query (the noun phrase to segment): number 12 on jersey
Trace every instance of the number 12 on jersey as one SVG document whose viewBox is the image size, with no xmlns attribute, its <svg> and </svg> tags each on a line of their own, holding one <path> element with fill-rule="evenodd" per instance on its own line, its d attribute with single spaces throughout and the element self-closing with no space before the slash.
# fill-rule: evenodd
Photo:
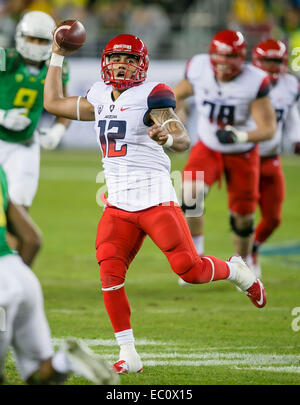
<svg viewBox="0 0 300 405">
<path fill-rule="evenodd" d="M 110 120 L 107 127 L 107 120 L 99 120 L 98 127 L 100 128 L 99 137 L 100 142 L 103 154 L 103 157 L 119 157 L 127 155 L 127 144 L 123 144 L 120 149 L 116 149 L 116 140 L 120 139 L 124 139 L 126 134 L 126 125 L 127 125 L 126 121 L 118 120 Z"/>
</svg>

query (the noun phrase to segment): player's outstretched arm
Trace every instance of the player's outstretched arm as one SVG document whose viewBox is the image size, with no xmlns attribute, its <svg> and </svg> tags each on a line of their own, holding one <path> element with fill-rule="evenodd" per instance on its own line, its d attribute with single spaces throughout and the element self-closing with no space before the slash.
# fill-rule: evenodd
<svg viewBox="0 0 300 405">
<path fill-rule="evenodd" d="M 22 207 L 16 205 L 10 201 L 9 201 L 6 214 L 7 218 L 7 225 L 8 231 L 16 237 L 18 241 L 18 251 L 22 259 L 27 265 L 31 265 L 36 255 L 40 248 L 41 244 L 41 235 L 39 230 L 32 220 L 29 216 L 26 210 Z"/>
<path fill-rule="evenodd" d="M 57 116 L 75 120 L 90 121 L 94 121 L 94 108 L 84 97 L 64 97 L 62 82 L 62 69 L 63 57 L 70 54 L 70 51 L 65 51 L 60 48 L 53 42 L 52 53 L 50 64 L 45 81 L 44 90 L 44 108 L 50 113 Z"/>
<path fill-rule="evenodd" d="M 172 108 L 164 108 L 160 109 L 152 109 L 150 113 L 150 117 L 154 123 L 148 130 L 148 136 L 155 141 L 160 145 L 170 148 L 175 151 L 180 152 L 184 151 L 188 149 L 190 145 L 190 139 L 185 128 L 183 124 L 175 113 Z"/>
<path fill-rule="evenodd" d="M 251 114 L 257 126 L 257 129 L 248 132 L 248 142 L 258 142 L 267 140 L 273 138 L 275 134 L 277 128 L 276 115 L 275 111 L 271 103 L 269 96 L 265 96 L 254 100 L 251 105 Z"/>
<path fill-rule="evenodd" d="M 174 93 L 176 98 L 176 102 L 182 101 L 188 97 L 193 95 L 194 93 L 193 87 L 189 80 L 185 78 L 184 78 L 176 85 L 174 89 Z"/>
<path fill-rule="evenodd" d="M 184 112 L 184 108 L 185 108 L 184 104 L 184 100 L 188 97 L 193 95 L 194 93 L 193 87 L 189 80 L 185 78 L 184 78 L 175 86 L 174 91 L 175 96 L 176 100 L 176 113 L 181 116 Z"/>
</svg>

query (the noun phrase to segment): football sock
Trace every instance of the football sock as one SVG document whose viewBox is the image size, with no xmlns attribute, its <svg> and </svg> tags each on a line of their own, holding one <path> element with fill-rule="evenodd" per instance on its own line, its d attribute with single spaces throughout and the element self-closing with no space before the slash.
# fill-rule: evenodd
<svg viewBox="0 0 300 405">
<path fill-rule="evenodd" d="M 104 303 L 112 325 L 115 333 L 131 329 L 130 318 L 131 313 L 130 308 L 129 302 L 124 287 L 115 290 L 107 291 L 103 291 L 103 297 Z"/>
<path fill-rule="evenodd" d="M 128 329 L 120 332 L 115 333 L 115 335 L 118 345 L 131 344 L 135 343 L 134 342 L 134 338 L 132 329 Z"/>
<path fill-rule="evenodd" d="M 211 281 L 223 280 L 228 278 L 230 271 L 228 265 L 225 261 L 218 259 L 212 256 L 205 256 L 201 258 L 198 257 L 198 261 L 194 264 L 192 268 L 185 273 L 179 276 L 186 282 L 194 284 L 207 283 Z"/>
<path fill-rule="evenodd" d="M 236 266 L 232 265 L 231 263 L 227 262 L 227 264 L 229 268 L 229 275 L 226 279 L 230 281 L 235 280 L 236 274 Z"/>
<path fill-rule="evenodd" d="M 256 227 L 255 232 L 255 236 L 254 240 L 259 244 L 265 242 L 279 225 L 280 224 L 280 220 L 275 218 L 270 218 L 266 217 L 261 219 L 261 220 Z"/>
<path fill-rule="evenodd" d="M 199 256 L 202 256 L 204 253 L 204 235 L 198 235 L 196 236 L 192 236 L 192 239 L 196 250 Z"/>
<path fill-rule="evenodd" d="M 233 283 L 237 286 L 244 291 L 245 291 L 254 283 L 256 278 L 253 273 L 249 269 L 245 268 L 244 263 L 240 263 L 236 261 L 234 262 L 226 262 L 230 270 L 230 274 L 227 278 L 227 280 Z"/>
</svg>

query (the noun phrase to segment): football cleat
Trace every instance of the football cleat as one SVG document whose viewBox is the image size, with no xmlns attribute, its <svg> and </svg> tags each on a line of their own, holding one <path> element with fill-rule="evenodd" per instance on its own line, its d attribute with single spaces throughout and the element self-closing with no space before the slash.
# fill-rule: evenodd
<svg viewBox="0 0 300 405">
<path fill-rule="evenodd" d="M 87 347 L 86 347 L 81 343 L 79 343 L 76 339 L 70 338 L 65 341 L 64 346 L 64 350 L 66 354 L 70 364 L 70 370 L 76 374 L 85 378 L 98 385 L 112 385 L 119 384 L 119 376 L 114 373 L 113 370 L 108 363 L 93 352 Z"/>
<path fill-rule="evenodd" d="M 121 346 L 119 359 L 113 366 L 113 371 L 118 374 L 136 373 L 140 373 L 143 369 L 143 365 L 141 360 L 133 345 L 134 344 L 125 344 Z"/>
<path fill-rule="evenodd" d="M 130 372 L 131 373 L 139 373 L 143 371 L 143 367 L 141 362 L 140 367 L 140 368 L 137 369 L 137 371 L 135 371 L 136 367 L 135 369 L 130 369 L 128 363 L 124 360 L 118 360 L 113 366 L 113 371 L 117 374 L 126 374 Z"/>
<path fill-rule="evenodd" d="M 129 370 L 129 368 L 127 362 L 124 360 L 120 360 L 115 363 L 114 363 L 113 367 L 113 371 L 118 374 L 127 374 Z"/>
<path fill-rule="evenodd" d="M 252 302 L 256 307 L 261 308 L 265 306 L 266 304 L 266 295 L 264 287 L 262 283 L 258 278 L 253 284 L 246 292 L 246 293 Z"/>
<path fill-rule="evenodd" d="M 185 281 L 181 278 L 179 276 L 178 281 L 178 285 L 182 287 L 189 287 L 194 285 L 195 284 L 189 283 Z"/>
<path fill-rule="evenodd" d="M 232 256 L 228 262 L 235 267 L 235 276 L 233 280 L 229 280 L 233 283 L 249 297 L 251 301 L 256 307 L 261 308 L 266 305 L 266 295 L 264 287 L 261 281 L 258 279 L 256 277 L 243 260 L 240 256 Z"/>
</svg>

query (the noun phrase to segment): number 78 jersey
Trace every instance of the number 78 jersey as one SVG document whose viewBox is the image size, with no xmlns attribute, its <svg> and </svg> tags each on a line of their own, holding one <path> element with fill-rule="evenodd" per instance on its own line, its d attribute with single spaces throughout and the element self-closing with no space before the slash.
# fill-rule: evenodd
<svg viewBox="0 0 300 405">
<path fill-rule="evenodd" d="M 112 87 L 101 82 L 96 82 L 87 93 L 87 100 L 94 106 L 95 116 L 95 130 L 98 143 L 102 152 L 104 172 L 108 193 L 108 200 L 110 204 L 127 211 L 136 211 L 148 208 L 164 202 L 177 201 L 176 194 L 170 178 L 170 160 L 161 146 L 147 135 L 148 125 L 146 123 L 150 110 L 157 108 L 175 107 L 175 97 L 170 87 L 164 84 L 155 82 L 144 83 L 138 86 L 129 88 L 120 95 L 116 101 L 112 99 Z"/>
<path fill-rule="evenodd" d="M 209 148 L 224 153 L 240 153 L 248 151 L 253 147 L 253 143 L 235 144 L 221 144 L 218 140 L 216 133 L 217 129 L 230 125 L 241 131 L 249 131 L 256 128 L 256 124 L 251 118 L 250 106 L 255 99 L 268 95 L 269 91 L 269 79 L 265 72 L 251 65 L 245 64 L 241 73 L 229 82 L 218 82 L 215 77 L 210 62 L 209 55 L 205 54 L 200 54 L 194 56 L 187 64 L 185 77 L 189 80 L 193 87 L 196 105 L 198 113 L 198 136 Z"/>
</svg>

